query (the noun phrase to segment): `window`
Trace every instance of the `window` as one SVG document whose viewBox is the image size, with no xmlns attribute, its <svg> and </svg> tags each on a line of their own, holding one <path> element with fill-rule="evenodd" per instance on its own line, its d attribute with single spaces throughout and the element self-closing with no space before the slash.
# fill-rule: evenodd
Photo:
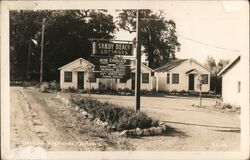
<svg viewBox="0 0 250 160">
<path fill-rule="evenodd" d="M 175 84 L 179 84 L 179 74 L 175 74 L 177 73 L 173 74 L 172 75 L 172 83 Z"/>
<path fill-rule="evenodd" d="M 202 84 L 208 84 L 208 74 L 202 74 Z"/>
<path fill-rule="evenodd" d="M 72 82 L 72 72 L 66 71 L 64 73 L 64 82 Z"/>
<path fill-rule="evenodd" d="M 120 83 L 126 83 L 126 78 L 121 78 L 120 81 Z"/>
<path fill-rule="evenodd" d="M 170 75 L 171 74 L 167 73 L 167 84 L 171 83 L 170 82 Z"/>
<path fill-rule="evenodd" d="M 95 83 L 96 82 L 96 78 L 94 73 L 92 71 L 90 74 L 89 80 L 91 83 Z"/>
<path fill-rule="evenodd" d="M 149 83 L 149 73 L 142 73 L 142 83 Z"/>
<path fill-rule="evenodd" d="M 237 83 L 237 88 L 238 92 L 241 92 L 241 82 L 239 80 Z"/>
</svg>

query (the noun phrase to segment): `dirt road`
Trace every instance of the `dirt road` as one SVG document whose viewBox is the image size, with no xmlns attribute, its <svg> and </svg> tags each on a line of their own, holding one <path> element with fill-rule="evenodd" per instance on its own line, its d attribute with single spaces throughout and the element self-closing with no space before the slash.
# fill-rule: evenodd
<svg viewBox="0 0 250 160">
<path fill-rule="evenodd" d="M 55 94 L 45 93 L 40 93 L 33 88 L 11 87 L 11 123 L 11 148 L 30 146 L 41 147 L 47 150 L 60 151 L 91 151 L 114 150 L 119 150 L 132 149 L 127 147 L 120 142 L 115 141 L 116 139 L 107 133 L 101 128 L 96 127 L 92 122 L 87 122 L 83 120 L 81 113 L 65 105 Z"/>
<path fill-rule="evenodd" d="M 141 109 L 152 116 L 164 121 L 173 128 L 168 131 L 167 135 L 150 137 L 120 139 L 104 132 L 101 128 L 97 128 L 89 122 L 83 121 L 79 112 L 65 106 L 65 104 L 59 99 L 55 93 L 42 93 L 38 92 L 33 88 L 11 87 L 11 147 L 14 148 L 22 146 L 40 146 L 48 150 L 74 150 L 78 151 L 111 150 L 144 150 L 183 151 L 197 151 L 240 150 L 240 123 L 239 114 L 233 113 L 223 113 L 211 110 L 193 108 L 191 104 L 198 104 L 197 98 L 157 97 L 142 97 L 142 105 Z M 90 95 L 93 97 L 103 101 L 107 101 L 119 104 L 125 106 L 134 106 L 134 97 L 130 96 L 98 95 Z M 203 104 L 208 106 L 215 103 L 213 99 L 204 99 Z"/>
</svg>

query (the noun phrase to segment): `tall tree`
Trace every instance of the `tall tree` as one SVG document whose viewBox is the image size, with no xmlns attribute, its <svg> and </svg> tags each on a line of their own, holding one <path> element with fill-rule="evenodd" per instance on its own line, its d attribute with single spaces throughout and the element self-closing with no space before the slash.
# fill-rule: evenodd
<svg viewBox="0 0 250 160">
<path fill-rule="evenodd" d="M 228 64 L 229 64 L 230 61 L 228 59 L 224 60 L 225 59 L 220 59 L 218 63 L 217 64 L 215 60 L 212 56 L 208 56 L 206 59 L 205 66 L 209 68 L 212 71 L 210 85 L 210 90 L 216 92 L 217 94 L 221 94 L 222 81 L 221 77 L 218 77 L 217 74 Z"/>
<path fill-rule="evenodd" d="M 27 66 L 27 58 L 28 56 L 30 39 L 35 37 L 39 44 L 40 44 L 41 34 L 42 18 L 46 18 L 44 41 L 44 79 L 47 80 L 59 79 L 59 75 L 58 68 L 77 58 L 81 57 L 89 59 L 91 48 L 89 38 L 103 38 L 108 39 L 112 38 L 116 27 L 113 21 L 113 17 L 107 13 L 107 10 L 70 10 L 66 11 L 60 10 L 62 11 L 36 11 L 38 12 L 30 11 L 12 11 L 10 15 L 10 25 L 11 67 L 12 67 L 11 71 L 12 79 L 18 79 L 22 80 L 25 79 L 25 74 Z M 32 46 L 32 51 L 31 62 L 30 66 L 32 74 L 31 79 L 38 79 L 39 75 L 39 71 L 40 45 L 37 46 Z"/>
<path fill-rule="evenodd" d="M 180 50 L 180 44 L 176 35 L 176 23 L 172 20 L 166 20 L 164 16 L 164 12 L 162 11 L 158 14 L 154 13 L 150 10 L 140 10 L 141 35 L 142 43 L 145 49 L 145 51 L 150 68 L 156 68 L 168 62 L 172 59 L 175 59 L 175 55 L 176 51 Z M 118 17 L 118 27 L 131 33 L 135 32 L 136 24 L 136 10 L 120 10 Z"/>
</svg>

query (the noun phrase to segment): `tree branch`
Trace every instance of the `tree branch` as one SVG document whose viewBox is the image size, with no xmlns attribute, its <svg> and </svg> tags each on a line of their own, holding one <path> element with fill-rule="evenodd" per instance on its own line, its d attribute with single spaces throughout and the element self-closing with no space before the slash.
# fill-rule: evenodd
<svg viewBox="0 0 250 160">
<path fill-rule="evenodd" d="M 122 28 L 130 33 L 136 32 L 136 30 L 129 30 L 131 29 L 127 26 L 124 26 L 124 28 Z"/>
</svg>

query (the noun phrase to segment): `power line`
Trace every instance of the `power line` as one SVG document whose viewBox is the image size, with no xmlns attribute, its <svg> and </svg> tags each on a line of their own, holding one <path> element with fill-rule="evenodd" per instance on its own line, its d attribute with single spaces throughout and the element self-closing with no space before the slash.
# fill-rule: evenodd
<svg viewBox="0 0 250 160">
<path fill-rule="evenodd" d="M 180 35 L 180 34 L 177 33 L 175 34 L 187 40 L 189 40 L 203 45 L 216 48 L 219 49 L 230 51 L 237 52 L 237 53 L 241 51 L 240 50 L 232 49 L 221 47 L 211 44 L 206 43 L 192 39 L 185 36 Z"/>
</svg>

